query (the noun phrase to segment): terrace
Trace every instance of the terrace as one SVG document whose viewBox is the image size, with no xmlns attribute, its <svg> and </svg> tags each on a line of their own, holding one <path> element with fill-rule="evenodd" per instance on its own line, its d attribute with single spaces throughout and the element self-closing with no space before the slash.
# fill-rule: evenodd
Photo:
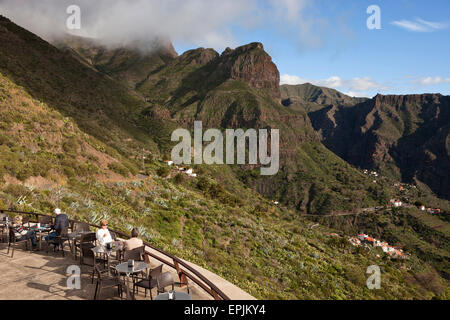
<svg viewBox="0 0 450 320">
<path fill-rule="evenodd" d="M 0 243 L 0 272 L 2 276 L 0 280 L 0 299 L 7 300 L 92 300 L 94 296 L 97 278 L 91 284 L 91 276 L 92 268 L 85 266 L 81 266 L 81 284 L 80 289 L 70 289 L 67 285 L 67 281 L 70 275 L 67 271 L 69 266 L 79 266 L 79 259 L 75 260 L 73 255 L 66 244 L 65 249 L 65 257 L 59 252 L 54 253 L 51 249 L 47 255 L 45 241 L 43 242 L 41 251 L 33 251 L 25 250 L 25 243 L 19 243 L 13 257 L 11 257 L 12 250 L 7 255 L 8 243 L 4 237 Z M 194 264 L 171 255 L 145 242 L 145 259 L 149 264 L 150 270 L 163 264 L 163 272 L 170 272 L 173 278 L 177 281 L 188 284 L 189 293 L 193 300 L 250 300 L 255 299 L 239 288 L 215 274 Z M 116 288 L 102 289 L 100 299 L 121 300 Z M 31 217 L 31 221 L 38 222 L 44 215 L 33 213 L 2 211 L 0 213 L 26 215 Z M 149 293 L 145 297 L 143 288 L 135 296 L 135 300 L 150 300 Z M 175 292 L 187 292 L 187 286 L 175 285 Z M 111 230 L 123 239 L 128 237 L 117 231 Z M 156 288 L 152 290 L 153 298 L 158 295 Z M 76 221 L 70 221 L 72 229 Z M 93 230 L 99 226 L 90 225 Z M 124 293 L 124 299 L 128 296 Z"/>
</svg>

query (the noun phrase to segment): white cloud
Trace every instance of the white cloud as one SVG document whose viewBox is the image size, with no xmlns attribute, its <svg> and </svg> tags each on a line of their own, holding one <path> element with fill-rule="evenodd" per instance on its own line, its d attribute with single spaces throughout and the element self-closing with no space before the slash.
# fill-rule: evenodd
<svg viewBox="0 0 450 320">
<path fill-rule="evenodd" d="M 166 38 L 186 46 L 196 46 L 212 47 L 220 51 L 227 46 L 234 47 L 239 44 L 233 36 L 233 27 L 237 26 L 248 29 L 270 26 L 279 32 L 294 36 L 305 47 L 313 47 L 318 38 L 317 31 L 320 20 L 311 14 L 305 15 L 306 7 L 313 5 L 313 0 L 271 0 L 267 2 L 260 0 L 99 0 L 41 0 L 37 1 L 23 0 L 0 0 L 0 12 L 18 24 L 48 40 L 67 34 L 66 24 L 67 14 L 66 9 L 69 5 L 76 4 L 81 8 L 82 29 L 76 34 L 100 39 L 106 44 L 145 43 L 157 38 Z"/>
<path fill-rule="evenodd" d="M 256 4 L 257 0 L 242 1 L 238 0 L 196 0 L 174 1 L 148 0 L 77 0 L 75 3 L 81 8 L 81 15 L 82 29 L 77 34 L 101 39 L 108 44 L 118 44 L 130 42 L 148 42 L 156 38 L 167 38 L 178 42 L 195 43 L 200 46 L 222 47 L 236 45 L 228 29 L 230 24 L 244 20 Z M 0 12 L 22 26 L 49 40 L 59 37 L 67 33 L 66 24 L 67 14 L 65 9 L 75 1 L 72 0 L 42 0 L 38 1 L 20 0 L 0 0 Z"/>
<path fill-rule="evenodd" d="M 293 75 L 283 74 L 285 75 L 281 75 L 281 79 L 280 84 L 283 85 L 287 84 L 288 85 L 295 85 L 307 83 L 310 80 L 300 78 L 300 77 Z"/>
<path fill-rule="evenodd" d="M 416 18 L 415 21 L 408 20 L 404 20 L 394 21 L 390 23 L 394 25 L 412 32 L 430 32 L 445 29 L 448 27 L 448 24 L 440 22 L 437 22 L 427 21 L 420 18 Z"/>
<path fill-rule="evenodd" d="M 281 84 L 287 84 L 294 85 L 299 84 L 310 83 L 314 85 L 336 89 L 342 91 L 351 96 L 367 96 L 369 93 L 369 91 L 373 91 L 380 92 L 389 89 L 388 87 L 371 79 L 370 77 L 363 77 L 361 78 L 357 77 L 350 79 L 343 79 L 338 76 L 333 76 L 326 79 L 314 80 L 301 78 L 297 76 L 285 74 L 281 76 Z"/>
<path fill-rule="evenodd" d="M 438 76 L 434 77 L 429 76 L 431 77 L 426 77 L 418 79 L 412 81 L 412 83 L 420 84 L 425 86 L 442 84 L 443 83 L 450 83 L 450 78 L 443 78 Z"/>
</svg>

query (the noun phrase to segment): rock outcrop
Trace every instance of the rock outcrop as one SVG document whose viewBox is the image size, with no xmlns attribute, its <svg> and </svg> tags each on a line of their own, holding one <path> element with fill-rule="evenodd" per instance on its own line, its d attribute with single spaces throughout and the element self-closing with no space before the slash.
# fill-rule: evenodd
<svg viewBox="0 0 450 320">
<path fill-rule="evenodd" d="M 265 89 L 272 97 L 278 100 L 281 98 L 280 89 L 280 74 L 277 67 L 273 62 L 271 57 L 264 50 L 262 43 L 252 43 L 237 48 L 233 50 L 228 48 L 222 53 L 218 67 L 223 72 L 224 76 L 236 80 L 242 81 L 248 83 L 251 87 Z"/>
</svg>

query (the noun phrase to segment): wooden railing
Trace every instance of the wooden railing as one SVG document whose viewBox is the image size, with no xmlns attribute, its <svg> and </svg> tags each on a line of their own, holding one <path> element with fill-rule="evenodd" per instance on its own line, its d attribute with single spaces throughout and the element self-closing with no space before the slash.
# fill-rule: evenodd
<svg viewBox="0 0 450 320">
<path fill-rule="evenodd" d="M 228 296 L 214 284 L 198 271 L 179 258 L 168 253 L 144 241 L 144 245 L 154 250 L 163 256 L 155 254 L 146 249 L 145 254 L 176 270 L 181 283 L 186 284 L 188 283 L 188 279 L 192 281 L 214 298 L 216 300 L 231 300 Z M 39 222 L 41 216 L 50 216 L 45 214 L 8 210 L 0 210 L 0 213 L 8 213 L 31 216 L 35 218 L 30 222 Z M 122 238 L 129 239 L 130 237 L 122 232 L 111 229 L 109 230 Z M 71 228 L 73 229 L 74 224 L 81 221 L 78 221 L 69 219 Z M 100 226 L 88 223 L 90 227 L 96 228 L 100 228 Z"/>
</svg>

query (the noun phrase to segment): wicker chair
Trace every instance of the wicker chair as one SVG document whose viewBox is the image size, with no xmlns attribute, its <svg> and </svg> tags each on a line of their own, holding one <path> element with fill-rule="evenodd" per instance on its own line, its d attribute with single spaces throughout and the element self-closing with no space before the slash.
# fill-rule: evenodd
<svg viewBox="0 0 450 320">
<path fill-rule="evenodd" d="M 92 248 L 85 244 L 83 245 L 82 243 L 81 248 L 82 256 L 81 254 L 80 264 L 85 266 L 92 267 L 91 279 L 91 283 L 95 282 L 94 281 L 94 277 L 96 272 L 96 266 L 101 273 L 106 273 L 108 272 L 107 265 L 107 260 L 99 258 L 96 257 L 94 251 L 93 253 Z"/>
<path fill-rule="evenodd" d="M 55 236 L 54 238 L 50 240 L 51 239 L 46 240 L 47 245 L 47 249 L 46 252 L 48 256 L 49 249 L 49 245 L 52 244 L 54 245 L 54 251 L 55 251 L 57 246 L 61 246 L 62 255 L 63 257 L 65 256 L 64 249 L 64 245 L 66 241 L 69 241 L 68 234 L 68 226 L 61 231 L 61 232 L 59 236 Z"/>
<path fill-rule="evenodd" d="M 50 216 L 41 216 L 39 220 L 39 222 L 41 225 L 42 226 L 48 226 L 52 225 L 53 221 L 53 218 Z"/>
<path fill-rule="evenodd" d="M 81 248 L 83 247 L 87 247 L 90 249 L 95 247 L 96 235 L 96 234 L 92 232 L 93 233 L 88 233 L 82 234 L 80 240 L 75 240 L 74 248 L 73 249 L 76 257 L 78 250 L 79 248 L 81 252 L 82 253 Z M 80 256 L 80 265 L 82 258 L 82 254 Z"/>
<path fill-rule="evenodd" d="M 73 231 L 76 232 L 86 232 L 90 231 L 90 225 L 84 222 L 76 222 L 73 227 Z"/>
<path fill-rule="evenodd" d="M 138 261 L 144 261 L 145 246 L 141 246 L 132 250 L 128 250 L 123 252 L 123 261 L 133 260 Z"/>
<path fill-rule="evenodd" d="M 157 291 L 158 293 L 162 293 L 166 292 L 165 289 L 166 287 L 171 286 L 173 292 L 174 288 L 175 282 L 171 273 L 170 272 L 166 272 L 157 276 L 156 281 L 157 279 Z"/>
<path fill-rule="evenodd" d="M 147 290 L 151 291 L 150 292 L 150 296 L 151 300 L 153 300 L 152 291 L 153 288 L 157 287 L 157 277 L 161 274 L 162 274 L 163 265 L 161 265 L 156 268 L 150 271 L 148 277 L 142 279 L 133 284 L 133 295 L 137 294 L 136 293 L 136 287 L 144 288 L 145 290 L 145 298 L 147 294 Z"/>
<path fill-rule="evenodd" d="M 176 285 L 183 286 L 181 285 L 186 285 L 188 294 L 190 293 L 190 289 L 189 288 L 188 283 L 175 282 L 171 273 L 170 272 L 166 272 L 161 274 L 157 277 L 157 287 L 158 293 L 164 293 L 167 286 L 172 286 L 172 290 L 174 290 L 174 286 Z"/>
<path fill-rule="evenodd" d="M 0 213 L 0 223 L 2 223 L 0 226 L 1 236 L 0 241 L 1 239 L 2 243 L 5 238 L 7 240 L 4 242 L 8 241 L 8 235 L 9 234 L 5 233 L 8 229 L 7 224 L 6 226 L 6 221 L 9 217 L 8 214 L 4 213 Z M 6 238 L 5 236 L 6 234 Z"/>
<path fill-rule="evenodd" d="M 13 228 L 10 228 L 9 231 L 9 240 L 7 254 L 9 254 L 11 246 L 12 248 L 12 253 L 11 258 L 15 257 L 14 256 L 15 248 L 19 243 L 25 242 L 26 246 L 26 250 L 28 250 L 29 247 L 31 252 L 32 245 L 31 247 L 31 239 L 27 239 L 19 240 L 16 238 L 15 232 Z"/>
<path fill-rule="evenodd" d="M 99 265 L 95 265 L 94 270 L 97 275 L 97 279 L 95 291 L 94 296 L 94 300 L 97 300 L 100 296 L 102 289 L 117 287 L 118 287 L 118 293 L 121 298 L 122 298 L 123 288 L 125 286 L 118 276 L 119 275 L 110 276 L 106 275 L 98 266 Z"/>
</svg>

